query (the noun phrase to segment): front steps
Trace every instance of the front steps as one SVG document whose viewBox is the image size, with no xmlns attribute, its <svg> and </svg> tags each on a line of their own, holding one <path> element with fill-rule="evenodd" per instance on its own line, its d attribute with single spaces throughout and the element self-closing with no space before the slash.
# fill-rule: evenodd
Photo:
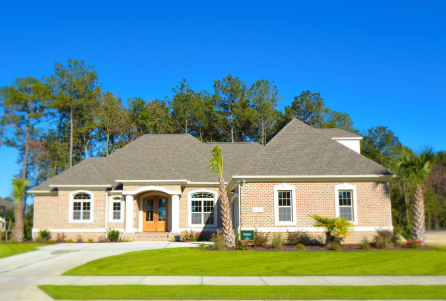
<svg viewBox="0 0 446 301">
<path fill-rule="evenodd" d="M 175 239 L 175 235 L 179 235 L 178 234 L 167 232 L 136 232 L 135 235 L 135 241 L 171 241 Z"/>
</svg>

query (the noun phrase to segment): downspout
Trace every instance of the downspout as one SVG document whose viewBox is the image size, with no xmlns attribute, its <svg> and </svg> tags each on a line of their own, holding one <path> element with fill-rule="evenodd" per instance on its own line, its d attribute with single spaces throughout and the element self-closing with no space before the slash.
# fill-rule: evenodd
<svg viewBox="0 0 446 301">
<path fill-rule="evenodd" d="M 239 195 L 238 206 L 238 214 L 239 212 L 238 219 L 239 217 L 238 226 L 238 233 L 241 233 L 241 186 L 239 181 L 238 188 Z"/>
<path fill-rule="evenodd" d="M 105 208 L 105 239 L 107 239 L 107 235 L 108 217 L 107 219 L 108 215 L 108 192 L 106 189 L 106 193 Z"/>
</svg>

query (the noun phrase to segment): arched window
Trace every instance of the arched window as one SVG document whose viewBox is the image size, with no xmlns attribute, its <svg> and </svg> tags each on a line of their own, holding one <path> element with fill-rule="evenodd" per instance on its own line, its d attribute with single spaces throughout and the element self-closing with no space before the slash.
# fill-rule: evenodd
<svg viewBox="0 0 446 301">
<path fill-rule="evenodd" d="M 191 225 L 215 225 L 215 216 L 214 212 L 215 200 L 215 196 L 213 193 L 203 192 L 198 193 L 192 193 L 190 197 L 191 211 Z"/>
<path fill-rule="evenodd" d="M 73 197 L 72 210 L 73 208 L 72 215 L 72 220 L 75 221 L 90 221 L 91 219 L 91 212 L 92 208 L 91 203 L 91 195 L 87 193 L 82 192 L 74 195 Z"/>
</svg>

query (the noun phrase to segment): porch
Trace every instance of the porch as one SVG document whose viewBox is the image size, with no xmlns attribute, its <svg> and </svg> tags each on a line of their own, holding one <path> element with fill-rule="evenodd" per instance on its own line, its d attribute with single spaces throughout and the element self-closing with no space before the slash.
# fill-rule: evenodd
<svg viewBox="0 0 446 301">
<path fill-rule="evenodd" d="M 170 190 L 163 187 L 153 186 L 147 186 L 131 191 L 123 191 L 122 194 L 125 198 L 125 219 L 124 223 L 125 229 L 124 233 L 134 233 L 135 240 L 142 241 L 163 241 L 170 240 L 180 232 L 179 225 L 179 201 L 182 190 Z"/>
</svg>

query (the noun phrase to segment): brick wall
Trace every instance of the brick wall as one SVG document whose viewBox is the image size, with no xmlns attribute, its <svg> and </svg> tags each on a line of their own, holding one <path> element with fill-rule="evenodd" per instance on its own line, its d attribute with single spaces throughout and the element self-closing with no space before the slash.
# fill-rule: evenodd
<svg viewBox="0 0 446 301">
<path fill-rule="evenodd" d="M 284 231 L 292 226 L 275 226 L 274 203 L 274 186 L 285 184 L 294 186 L 296 191 L 296 227 L 313 227 L 314 220 L 308 215 L 335 216 L 335 186 L 345 182 L 256 182 L 252 183 L 248 182 L 243 184 L 242 188 L 241 205 L 242 218 L 241 226 L 244 228 L 265 228 Z M 388 227 L 392 226 L 390 197 L 387 183 L 383 182 L 348 182 L 348 184 L 356 186 L 357 202 L 358 225 L 354 227 L 366 227 L 371 228 Z M 348 238 L 347 242 L 357 242 L 366 237 L 370 238 L 374 235 L 374 231 L 362 232 L 355 232 Z M 256 213 L 252 212 L 252 207 L 263 207 L 263 212 Z"/>
</svg>

